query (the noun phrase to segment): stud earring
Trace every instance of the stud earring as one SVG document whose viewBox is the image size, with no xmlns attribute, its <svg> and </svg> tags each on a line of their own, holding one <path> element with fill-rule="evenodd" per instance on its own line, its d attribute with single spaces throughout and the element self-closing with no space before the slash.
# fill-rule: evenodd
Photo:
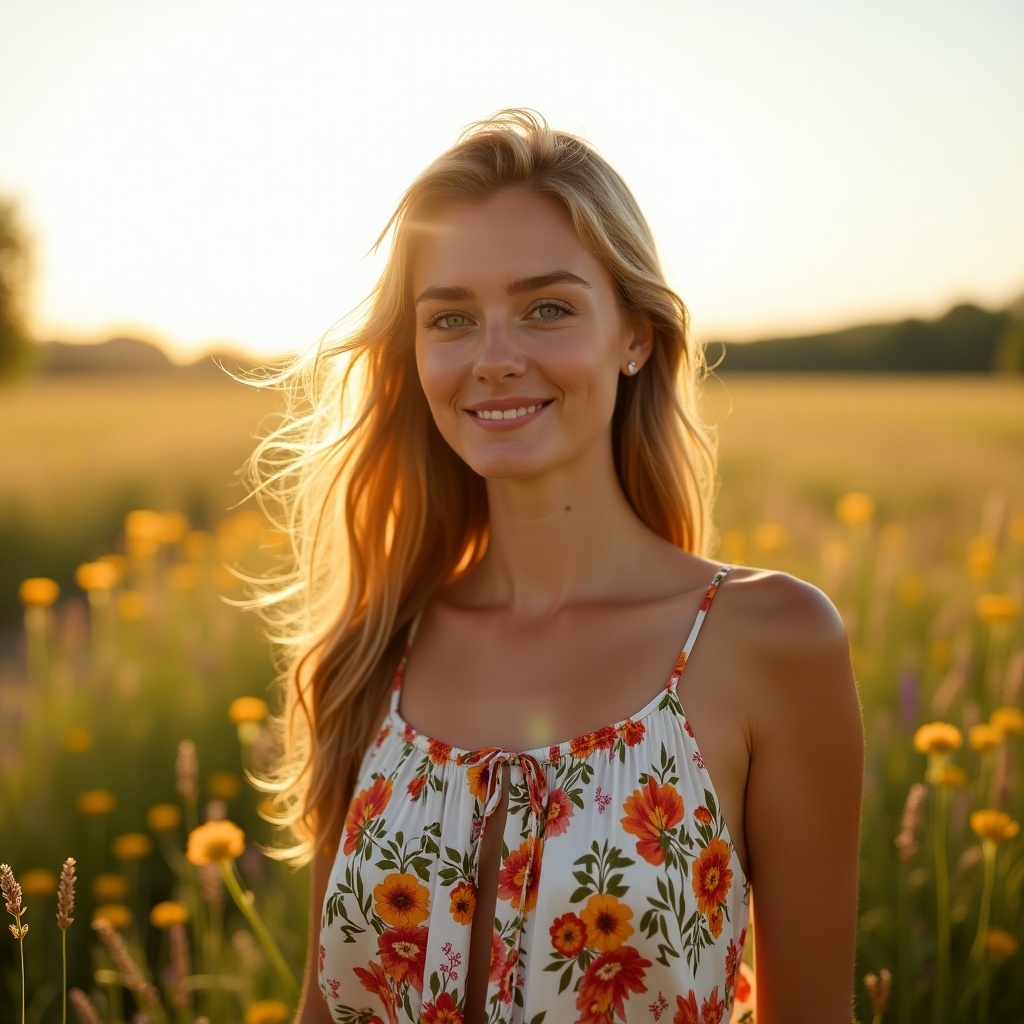
<svg viewBox="0 0 1024 1024">
<path fill-rule="evenodd" d="M 630 376 L 634 375 L 637 371 L 637 363 L 632 360 L 627 363 L 627 372 Z"/>
</svg>

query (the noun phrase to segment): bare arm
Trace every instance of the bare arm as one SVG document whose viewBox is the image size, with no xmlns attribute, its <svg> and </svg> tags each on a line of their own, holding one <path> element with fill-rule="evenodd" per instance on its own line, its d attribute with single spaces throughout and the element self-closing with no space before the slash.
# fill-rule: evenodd
<svg viewBox="0 0 1024 1024">
<path fill-rule="evenodd" d="M 758 1024 L 850 1024 L 856 935 L 858 844 L 863 765 L 863 730 L 845 630 L 836 611 L 821 593 L 786 576 L 771 580 L 762 621 L 771 623 L 767 635 L 760 634 L 751 655 L 759 664 L 749 666 L 755 679 L 750 708 L 751 758 L 746 799 L 745 826 L 753 893 Z"/>
<path fill-rule="evenodd" d="M 311 865 L 311 875 L 308 952 L 300 1002 L 294 1024 L 334 1024 L 318 986 L 316 974 L 316 960 L 319 948 L 321 914 L 334 856 L 319 851 Z"/>
</svg>

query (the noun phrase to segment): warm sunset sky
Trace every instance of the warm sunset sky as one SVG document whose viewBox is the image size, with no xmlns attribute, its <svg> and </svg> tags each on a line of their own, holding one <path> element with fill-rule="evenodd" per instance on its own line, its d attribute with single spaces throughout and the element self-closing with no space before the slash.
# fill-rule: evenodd
<svg viewBox="0 0 1024 1024">
<path fill-rule="evenodd" d="M 558 126 L 583 134 L 601 149 L 631 185 L 654 228 L 670 275 L 705 339 L 826 328 L 877 317 L 936 314 L 960 299 L 1001 306 L 1024 291 L 1024 5 L 1018 0 L 521 0 L 0 0 L 0 195 L 16 199 L 36 249 L 32 328 L 38 337 L 97 338 L 130 331 L 159 339 L 180 355 L 227 343 L 270 352 L 306 347 L 361 299 L 381 263 L 365 255 L 405 184 L 469 122 L 507 105 L 532 105 Z"/>
</svg>

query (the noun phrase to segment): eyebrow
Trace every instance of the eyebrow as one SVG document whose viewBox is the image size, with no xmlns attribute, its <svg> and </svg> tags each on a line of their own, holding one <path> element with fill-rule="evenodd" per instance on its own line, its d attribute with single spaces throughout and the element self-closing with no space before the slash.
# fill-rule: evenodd
<svg viewBox="0 0 1024 1024">
<path fill-rule="evenodd" d="M 569 271 L 560 270 L 545 274 L 510 281 L 506 288 L 507 295 L 513 296 L 546 287 L 555 284 L 573 284 L 588 288 L 592 287 L 588 281 Z M 432 286 L 425 289 L 415 300 L 415 305 L 430 300 L 457 301 L 472 299 L 475 295 L 470 289 L 456 286 Z"/>
</svg>

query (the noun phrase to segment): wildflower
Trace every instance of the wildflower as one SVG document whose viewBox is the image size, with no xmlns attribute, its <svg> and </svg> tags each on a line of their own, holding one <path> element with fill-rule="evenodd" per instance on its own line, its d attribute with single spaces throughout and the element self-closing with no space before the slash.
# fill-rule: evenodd
<svg viewBox="0 0 1024 1024">
<path fill-rule="evenodd" d="M 900 832 L 895 840 L 899 858 L 904 863 L 908 862 L 916 855 L 918 848 L 917 836 L 919 832 L 924 802 L 927 795 L 927 789 L 922 783 L 914 783 L 909 790 L 902 815 Z"/>
<path fill-rule="evenodd" d="M 74 858 L 67 858 L 62 866 L 58 889 L 57 911 L 56 918 L 58 926 L 62 931 L 66 931 L 75 919 L 71 916 L 74 911 L 75 891 L 76 880 L 75 871 L 76 862 Z"/>
<path fill-rule="evenodd" d="M 165 538 L 164 517 L 158 512 L 147 510 L 136 510 L 128 513 L 125 520 L 124 531 L 129 553 L 136 557 L 144 557 L 157 553 Z"/>
<path fill-rule="evenodd" d="M 836 503 L 835 512 L 840 521 L 849 526 L 861 525 L 870 521 L 874 514 L 874 502 L 870 496 L 862 492 L 851 492 L 842 496 Z"/>
<path fill-rule="evenodd" d="M 118 573 L 116 567 L 109 562 L 98 561 L 81 564 L 75 572 L 75 580 L 80 588 L 88 593 L 109 591 L 114 588 L 118 580 Z"/>
<path fill-rule="evenodd" d="M 1024 734 L 1024 713 L 1018 707 L 1002 707 L 993 711 L 990 717 L 990 724 L 1001 731 L 1005 735 L 1019 735 Z"/>
<path fill-rule="evenodd" d="M 1015 595 L 1007 593 L 989 593 L 980 595 L 976 600 L 976 612 L 979 618 L 990 624 L 1003 624 L 1013 621 L 1020 613 L 1020 603 Z"/>
<path fill-rule="evenodd" d="M 250 722 L 259 722 L 266 718 L 268 711 L 268 705 L 263 699 L 243 696 L 233 700 L 229 706 L 228 715 L 231 721 L 237 725 Z"/>
<path fill-rule="evenodd" d="M 99 1011 L 87 995 L 81 989 L 73 988 L 68 993 L 69 998 L 76 1010 L 82 1024 L 103 1024 Z"/>
<path fill-rule="evenodd" d="M 49 607 L 58 599 L 60 591 L 59 585 L 52 579 L 44 577 L 34 577 L 23 580 L 19 587 L 18 594 L 20 602 L 27 607 Z"/>
<path fill-rule="evenodd" d="M 123 940 L 115 930 L 116 926 L 107 917 L 99 916 L 99 908 L 94 916 L 92 925 L 107 948 L 115 964 L 123 976 L 123 982 L 143 1004 L 158 1005 L 160 1001 L 158 992 L 144 977 L 140 968 L 129 952 Z"/>
<path fill-rule="evenodd" d="M 93 911 L 92 920 L 93 927 L 96 928 L 98 923 L 104 922 L 114 929 L 121 931 L 125 930 L 131 926 L 133 918 L 130 908 L 122 904 L 116 903 L 98 905 Z"/>
<path fill-rule="evenodd" d="M 94 878 L 92 885 L 93 897 L 100 902 L 117 902 L 126 898 L 129 890 L 129 881 L 124 875 L 113 873 L 102 873 Z"/>
<path fill-rule="evenodd" d="M 286 1004 L 278 1000 L 270 999 L 256 1002 L 247 1007 L 244 1016 L 244 1024 L 283 1024 L 290 1019 L 290 1013 Z"/>
<path fill-rule="evenodd" d="M 22 874 L 21 883 L 22 891 L 26 897 L 48 897 L 57 891 L 57 878 L 51 871 L 44 869 L 31 869 Z"/>
<path fill-rule="evenodd" d="M 971 747 L 980 751 L 992 750 L 1000 744 L 1004 737 L 1001 729 L 991 724 L 982 723 L 971 727 L 968 733 L 968 741 Z"/>
<path fill-rule="evenodd" d="M 929 765 L 926 775 L 927 781 L 933 785 L 942 786 L 952 789 L 961 789 L 966 787 L 968 783 L 968 778 L 965 772 L 958 765 L 939 764 Z"/>
<path fill-rule="evenodd" d="M 9 865 L 3 863 L 0 867 L 0 888 L 8 913 L 15 917 L 16 925 L 9 925 L 10 929 L 15 938 L 20 941 L 28 932 L 28 925 L 21 924 L 21 917 L 27 908 L 22 904 L 22 888 L 18 883 Z"/>
<path fill-rule="evenodd" d="M 883 968 L 878 975 L 869 972 L 864 978 L 864 982 L 871 1004 L 873 1013 L 877 1019 L 881 1019 L 881 1015 L 885 1013 L 889 1003 L 892 978 L 891 971 Z"/>
<path fill-rule="evenodd" d="M 232 822 L 226 820 L 208 822 L 195 828 L 188 837 L 186 856 L 189 862 L 198 866 L 231 860 L 240 856 L 245 850 L 245 836 L 243 831 Z"/>
<path fill-rule="evenodd" d="M 160 833 L 172 831 L 180 824 L 182 815 L 179 807 L 171 803 L 161 803 L 153 806 L 146 812 L 146 821 L 149 828 L 154 832 Z"/>
<path fill-rule="evenodd" d="M 214 772 L 207 777 L 207 789 L 211 797 L 220 800 L 230 800 L 238 798 L 241 789 L 241 783 L 237 775 L 226 772 Z"/>
<path fill-rule="evenodd" d="M 937 722 L 921 726 L 915 733 L 913 742 L 916 750 L 931 755 L 943 755 L 957 749 L 962 745 L 963 739 L 962 733 L 957 727 L 947 723 Z"/>
<path fill-rule="evenodd" d="M 91 749 L 93 742 L 92 734 L 87 729 L 80 727 L 73 727 L 64 734 L 62 741 L 62 746 L 66 752 L 75 754 L 84 753 Z"/>
<path fill-rule="evenodd" d="M 1019 831 L 1019 823 L 1011 819 L 1008 814 L 1002 811 L 990 809 L 984 809 L 973 812 L 970 816 L 970 827 L 982 840 L 994 843 L 1000 843 L 1016 836 Z"/>
<path fill-rule="evenodd" d="M 150 854 L 152 850 L 152 842 L 146 834 L 138 832 L 131 832 L 115 837 L 111 844 L 111 850 L 116 859 L 123 861 L 141 860 Z"/>
<path fill-rule="evenodd" d="M 189 909 L 185 904 L 175 901 L 164 901 L 154 905 L 150 912 L 149 918 L 152 925 L 159 930 L 168 931 L 175 925 L 182 925 L 189 919 Z"/>
<path fill-rule="evenodd" d="M 171 987 L 171 1001 L 176 1009 L 185 1010 L 190 1007 L 190 992 L 188 986 L 188 980 L 192 970 L 190 953 L 187 934 L 183 924 L 173 924 L 169 930 L 171 957 L 171 964 L 173 972 Z"/>
<path fill-rule="evenodd" d="M 196 781 L 198 774 L 198 762 L 195 745 L 191 740 L 186 739 L 179 742 L 175 766 L 178 792 L 187 799 L 194 799 L 197 792 Z"/>
<path fill-rule="evenodd" d="M 986 932 L 984 940 L 985 949 L 995 959 L 1002 960 L 1016 955 L 1019 947 L 1016 938 L 1009 932 L 1003 929 L 995 928 L 989 928 Z"/>
<path fill-rule="evenodd" d="M 783 525 L 773 522 L 760 523 L 752 532 L 752 545 L 760 552 L 768 554 L 776 553 L 782 550 L 788 542 L 788 533 Z"/>
<path fill-rule="evenodd" d="M 87 817 L 99 817 L 111 814 L 116 807 L 117 801 L 115 795 L 108 790 L 100 789 L 84 791 L 77 798 L 76 805 L 79 812 Z"/>
</svg>

